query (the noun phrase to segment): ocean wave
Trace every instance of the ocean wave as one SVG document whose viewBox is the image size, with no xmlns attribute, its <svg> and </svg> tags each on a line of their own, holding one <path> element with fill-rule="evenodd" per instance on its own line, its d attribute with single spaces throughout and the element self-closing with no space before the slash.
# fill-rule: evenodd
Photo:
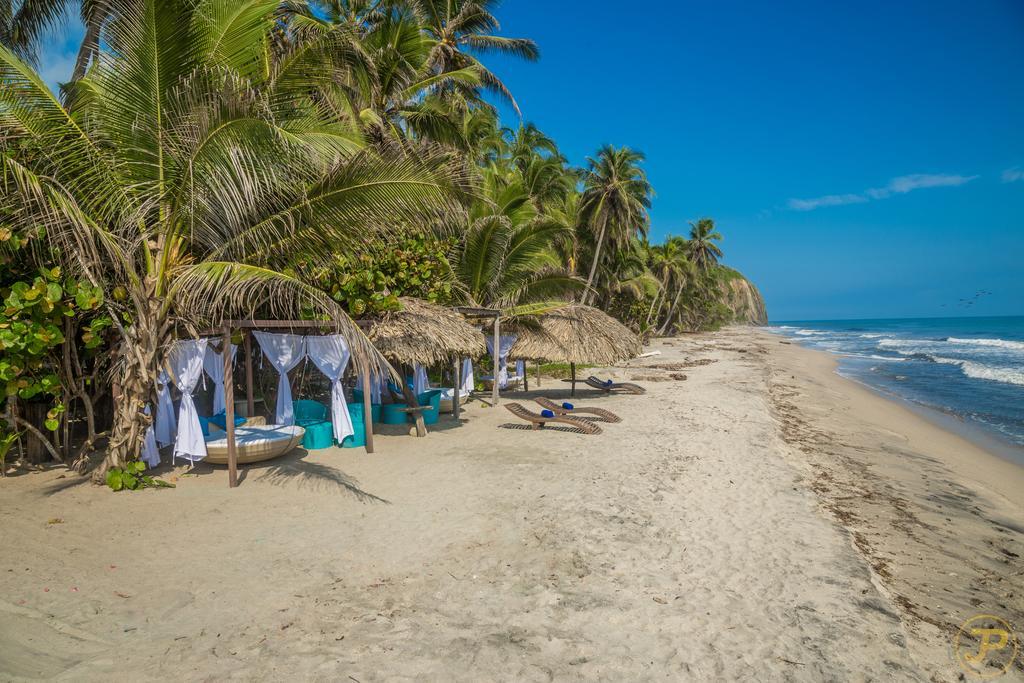
<svg viewBox="0 0 1024 683">
<path fill-rule="evenodd" d="M 883 334 L 877 333 L 866 333 L 858 335 L 862 338 L 870 338 L 868 339 L 880 338 L 884 336 Z"/>
<path fill-rule="evenodd" d="M 799 329 L 795 331 L 795 335 L 806 336 L 818 336 L 828 334 L 827 332 L 818 330 Z"/>
<path fill-rule="evenodd" d="M 945 341 L 958 344 L 973 345 L 993 347 L 1018 350 L 1024 350 L 1024 342 L 999 339 L 977 338 L 962 338 L 950 337 Z"/>
<path fill-rule="evenodd" d="M 982 379 L 1024 386 L 1024 373 L 1021 369 L 986 365 L 968 360 L 940 357 L 931 357 L 934 362 L 959 366 L 964 375 L 977 379 Z"/>
</svg>

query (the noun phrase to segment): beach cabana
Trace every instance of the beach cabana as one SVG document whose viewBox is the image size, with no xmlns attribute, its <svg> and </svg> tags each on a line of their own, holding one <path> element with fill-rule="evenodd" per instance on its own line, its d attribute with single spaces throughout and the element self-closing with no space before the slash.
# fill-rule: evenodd
<svg viewBox="0 0 1024 683">
<path fill-rule="evenodd" d="M 145 451 L 154 456 L 157 443 L 175 442 L 173 455 L 195 462 L 210 455 L 191 396 L 204 372 L 214 380 L 216 406 L 223 406 L 225 436 L 214 444 L 215 462 L 225 461 L 228 466 L 230 488 L 237 485 L 237 467 L 238 462 L 255 461 L 291 450 L 301 430 L 295 428 L 288 372 L 307 356 L 331 384 L 331 425 L 335 439 L 340 442 L 355 431 L 348 413 L 341 382 L 349 365 L 363 378 L 365 447 L 368 454 L 373 452 L 369 377 L 374 373 L 388 373 L 387 364 L 363 334 L 335 321 L 271 320 L 226 320 L 221 327 L 194 339 L 179 340 L 172 345 L 167 364 L 159 379 L 156 423 L 147 435 Z M 243 336 L 247 417 L 254 415 L 253 338 L 258 340 L 262 352 L 279 373 L 278 400 L 274 416 L 275 426 L 244 428 L 236 436 L 234 390 L 235 345 L 230 342 L 232 330 L 241 330 Z M 175 416 L 168 391 L 172 382 L 182 394 L 182 406 Z M 219 337 L 219 349 L 212 351 Z M 239 459 L 239 449 L 246 450 Z"/>
<path fill-rule="evenodd" d="M 570 382 L 575 396 L 576 364 L 608 365 L 635 357 L 640 351 L 642 346 L 639 337 L 623 324 L 598 309 L 578 304 L 569 304 L 546 313 L 522 317 L 514 321 L 506 321 L 506 327 L 518 337 L 509 352 L 509 358 L 551 362 L 564 362 L 570 365 Z"/>
<path fill-rule="evenodd" d="M 401 310 L 387 312 L 369 323 L 367 336 L 379 352 L 393 364 L 407 365 L 413 368 L 418 390 L 425 381 L 425 368 L 451 362 L 453 375 L 453 410 L 455 417 L 459 416 L 462 365 L 465 358 L 475 359 L 486 353 L 485 340 L 482 332 L 471 324 L 458 311 L 414 298 L 401 297 Z M 404 381 L 403 392 L 411 405 L 417 405 Z"/>
</svg>

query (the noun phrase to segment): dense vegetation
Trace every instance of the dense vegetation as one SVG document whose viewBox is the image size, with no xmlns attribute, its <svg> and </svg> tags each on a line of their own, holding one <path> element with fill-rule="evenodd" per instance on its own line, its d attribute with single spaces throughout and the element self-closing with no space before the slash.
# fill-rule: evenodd
<svg viewBox="0 0 1024 683">
<path fill-rule="evenodd" d="M 528 122 L 503 127 L 493 102 L 518 103 L 486 60 L 496 52 L 536 61 L 540 51 L 530 39 L 499 36 L 494 0 L 336 0 L 324 2 L 265 0 L 115 0 L 80 3 L 86 34 L 72 80 L 55 97 L 33 68 L 39 36 L 71 3 L 67 0 L 0 0 L 0 230 L 9 264 L 17 248 L 31 265 L 0 280 L 6 308 L 0 318 L 0 378 L 6 388 L 8 425 L 18 424 L 13 397 L 26 401 L 45 393 L 57 424 L 68 400 L 95 395 L 102 378 L 116 377 L 120 392 L 101 478 L 109 467 L 123 468 L 136 456 L 159 363 L 172 337 L 231 316 L 272 315 L 331 317 L 361 338 L 349 319 L 395 308 L 398 296 L 503 308 L 514 315 L 571 300 L 591 304 L 616 315 L 639 332 L 657 334 L 715 326 L 731 319 L 720 293 L 729 272 L 719 267 L 721 237 L 710 218 L 694 222 L 687 235 L 651 245 L 647 239 L 653 190 L 643 170 L 644 154 L 626 147 L 603 146 L 580 169 L 569 163 L 554 141 Z M 103 343 L 113 372 L 100 373 L 103 363 L 81 361 Z"/>
</svg>

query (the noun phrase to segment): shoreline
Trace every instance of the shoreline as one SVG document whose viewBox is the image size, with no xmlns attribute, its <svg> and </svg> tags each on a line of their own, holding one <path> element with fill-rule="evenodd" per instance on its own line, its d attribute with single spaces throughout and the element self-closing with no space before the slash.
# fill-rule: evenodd
<svg viewBox="0 0 1024 683">
<path fill-rule="evenodd" d="M 1024 506 L 1024 449 L 995 435 L 980 427 L 976 427 L 932 407 L 915 402 L 893 393 L 884 391 L 858 379 L 841 373 L 840 358 L 843 354 L 808 347 L 784 335 L 758 328 L 758 333 L 766 334 L 772 339 L 780 339 L 827 364 L 829 372 L 837 379 L 905 413 L 897 417 L 887 416 L 883 410 L 873 411 L 872 419 L 892 427 L 895 422 L 905 429 L 912 429 L 911 438 L 923 438 L 933 443 L 938 435 L 926 435 L 929 427 L 939 430 L 950 440 L 946 446 L 936 448 L 937 444 L 928 442 L 928 447 L 963 476 L 973 479 L 1018 504 Z"/>
</svg>

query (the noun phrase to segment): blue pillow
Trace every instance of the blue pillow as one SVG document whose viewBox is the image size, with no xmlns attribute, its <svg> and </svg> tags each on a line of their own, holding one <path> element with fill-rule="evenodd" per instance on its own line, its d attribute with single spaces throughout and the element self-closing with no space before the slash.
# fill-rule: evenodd
<svg viewBox="0 0 1024 683">
<path fill-rule="evenodd" d="M 209 422 L 217 426 L 222 430 L 226 431 L 226 411 L 222 411 L 207 419 Z M 246 422 L 246 417 L 236 416 L 234 422 L 236 427 L 240 426 Z"/>
<path fill-rule="evenodd" d="M 562 408 L 566 410 L 573 410 L 574 408 L 573 404 L 567 402 L 563 402 L 562 404 Z"/>
<path fill-rule="evenodd" d="M 609 379 L 603 383 L 606 386 L 611 386 L 614 384 L 612 379 Z"/>
<path fill-rule="evenodd" d="M 549 418 L 554 418 L 555 414 L 551 410 L 545 409 L 541 411 L 541 415 L 544 417 Z"/>
</svg>

